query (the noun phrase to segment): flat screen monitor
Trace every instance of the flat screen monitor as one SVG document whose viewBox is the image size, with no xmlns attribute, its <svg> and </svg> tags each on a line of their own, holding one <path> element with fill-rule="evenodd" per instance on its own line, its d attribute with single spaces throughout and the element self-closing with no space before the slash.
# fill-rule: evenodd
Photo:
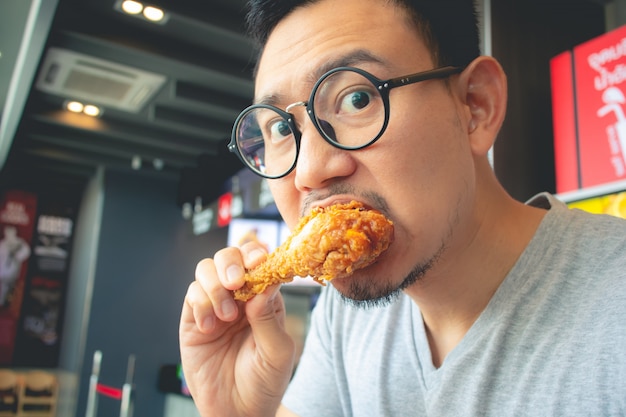
<svg viewBox="0 0 626 417">
<path fill-rule="evenodd" d="M 248 242 L 252 241 L 256 241 L 265 246 L 268 252 L 272 252 L 288 238 L 290 231 L 285 222 L 281 220 L 256 219 L 242 218 L 237 218 L 230 221 L 228 233 L 228 246 L 234 246 L 239 247 Z M 309 277 L 295 279 L 289 283 L 283 284 L 291 287 L 302 287 L 319 286 L 319 284 Z"/>
</svg>

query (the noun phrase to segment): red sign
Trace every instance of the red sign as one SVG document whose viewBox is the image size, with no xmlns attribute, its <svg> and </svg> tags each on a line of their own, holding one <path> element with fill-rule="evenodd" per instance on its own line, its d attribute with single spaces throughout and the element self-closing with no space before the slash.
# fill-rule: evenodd
<svg viewBox="0 0 626 417">
<path fill-rule="evenodd" d="M 231 222 L 231 217 L 232 193 L 229 192 L 224 194 L 219 197 L 218 202 L 218 212 L 217 221 L 218 227 L 222 227 L 226 226 Z"/>
<path fill-rule="evenodd" d="M 19 191 L 7 191 L 0 202 L 0 365 L 10 364 L 12 360 L 19 317 L 23 299 L 28 260 L 30 258 L 36 211 L 37 200 L 35 195 Z"/>
<path fill-rule="evenodd" d="M 551 66 L 556 182 L 557 193 L 565 192 L 626 179 L 626 25 L 601 36 L 593 39 L 555 57 L 551 61 Z"/>
</svg>

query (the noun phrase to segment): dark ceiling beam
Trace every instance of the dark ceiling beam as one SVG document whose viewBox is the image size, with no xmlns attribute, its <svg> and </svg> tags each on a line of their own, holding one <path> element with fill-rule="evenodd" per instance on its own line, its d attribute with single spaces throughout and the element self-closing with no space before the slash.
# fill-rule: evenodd
<svg viewBox="0 0 626 417">
<path fill-rule="evenodd" d="M 103 106 L 104 114 L 96 120 L 82 115 L 69 114 L 63 110 L 65 102 L 68 98 L 33 92 L 33 99 L 29 104 L 29 111 L 34 113 L 51 116 L 56 124 L 69 124 L 88 130 L 101 128 L 99 119 L 113 125 L 119 124 L 124 128 L 128 125 L 134 125 L 146 134 L 156 137 L 160 136 L 167 140 L 172 136 L 179 137 L 188 137 L 189 141 L 197 140 L 202 145 L 208 141 L 221 141 L 226 137 L 230 137 L 233 123 L 240 111 L 249 105 L 242 101 L 237 109 L 222 106 L 218 103 L 227 103 L 232 104 L 238 102 L 227 98 L 222 100 L 218 97 L 212 105 L 198 101 L 178 98 L 167 100 L 157 98 L 142 111 L 138 113 L 128 112 Z M 176 118 L 159 117 L 159 111 L 162 107 L 167 114 L 167 109 L 174 109 L 181 114 Z"/>
<path fill-rule="evenodd" d="M 205 113 L 181 109 L 175 106 L 156 104 L 153 108 L 153 122 L 165 127 L 168 123 L 183 131 L 187 131 L 202 134 L 204 139 L 209 138 L 216 140 L 220 140 L 231 135 L 232 122 L 227 123 L 216 120 Z"/>
<path fill-rule="evenodd" d="M 89 137 L 104 138 L 112 138 L 118 141 L 124 141 L 135 144 L 152 147 L 165 151 L 189 155 L 197 155 L 201 150 L 209 154 L 217 154 L 217 149 L 219 142 L 200 138 L 187 136 L 174 132 L 163 132 L 156 128 L 149 129 L 145 127 L 120 122 L 110 123 L 103 120 L 95 120 L 100 126 L 88 130 L 79 128 L 75 122 L 71 123 L 62 119 L 81 115 L 74 115 L 60 111 L 55 114 L 36 114 L 31 116 L 31 120 L 42 124 L 38 126 L 30 125 L 26 131 L 36 131 L 41 127 L 43 132 L 47 131 L 51 134 L 63 135 L 69 132 L 89 141 Z M 51 133 L 49 129 L 62 129 L 55 131 L 60 133 Z M 67 129 L 64 133 L 63 129 Z"/>
<path fill-rule="evenodd" d="M 24 154 L 40 157 L 59 162 L 72 164 L 80 166 L 89 167 L 105 166 L 108 169 L 119 171 L 135 171 L 132 167 L 131 162 L 122 158 L 117 158 L 91 154 L 91 153 L 65 149 L 61 150 L 55 147 L 39 146 L 35 146 L 25 150 Z M 165 166 L 160 170 L 155 169 L 149 164 L 144 164 L 141 169 L 137 171 L 151 175 L 175 178 L 179 177 L 180 171 L 169 167 Z"/>
<path fill-rule="evenodd" d="M 216 109 L 222 109 L 221 113 L 228 117 L 225 120 L 232 124 L 240 112 L 252 103 L 252 96 L 243 98 L 238 96 L 228 94 L 216 89 L 193 83 L 182 80 L 179 80 L 174 83 L 174 96 L 176 100 L 190 100 L 198 105 L 205 106 L 209 106 L 212 111 Z"/>
<path fill-rule="evenodd" d="M 163 164 L 176 169 L 180 169 L 195 164 L 197 157 L 183 157 L 178 154 L 170 152 L 157 152 L 153 147 L 145 147 L 129 146 L 124 143 L 113 144 L 109 141 L 103 140 L 96 141 L 74 140 L 38 134 L 33 134 L 29 136 L 29 140 L 68 149 L 90 153 L 95 156 L 100 155 L 115 157 L 131 161 L 133 157 L 138 156 L 147 161 L 161 160 Z"/>
<path fill-rule="evenodd" d="M 41 176 L 41 172 L 49 172 L 59 173 L 70 176 L 85 177 L 90 177 L 94 175 L 96 171 L 97 165 L 84 163 L 80 161 L 76 163 L 66 161 L 60 161 L 46 157 L 41 157 L 35 154 L 30 154 L 19 151 L 15 158 L 10 159 L 6 166 L 6 170 L 1 178 L 8 177 L 18 178 L 26 175 Z M 12 173 L 19 173 L 19 175 L 6 175 Z"/>
<path fill-rule="evenodd" d="M 240 66 L 227 66 L 208 50 L 196 52 L 202 57 L 203 65 L 197 64 L 198 57 L 194 57 L 194 51 L 185 50 L 183 45 L 179 45 L 178 50 L 175 56 L 161 55 L 156 54 L 150 49 L 144 50 L 117 42 L 80 33 L 63 30 L 52 37 L 51 45 L 91 55 L 103 59 L 128 65 L 148 71 L 156 71 L 173 79 L 177 79 L 195 83 L 246 99 L 250 99 L 253 95 L 254 88 L 251 73 Z M 189 57 L 185 62 L 184 57 Z"/>
</svg>

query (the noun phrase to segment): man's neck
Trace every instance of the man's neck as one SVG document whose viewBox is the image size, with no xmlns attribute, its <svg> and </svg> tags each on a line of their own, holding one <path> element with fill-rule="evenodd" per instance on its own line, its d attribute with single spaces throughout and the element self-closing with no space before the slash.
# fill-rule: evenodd
<svg viewBox="0 0 626 417">
<path fill-rule="evenodd" d="M 437 367 L 441 366 L 446 357 L 459 343 L 488 304 L 492 297 L 532 238 L 545 212 L 508 199 L 503 199 L 500 204 L 490 204 L 491 213 L 479 212 L 477 224 L 475 232 L 457 247 L 452 246 L 433 269 L 421 280 L 405 291 L 420 307 L 430 345 L 433 363 Z"/>
</svg>

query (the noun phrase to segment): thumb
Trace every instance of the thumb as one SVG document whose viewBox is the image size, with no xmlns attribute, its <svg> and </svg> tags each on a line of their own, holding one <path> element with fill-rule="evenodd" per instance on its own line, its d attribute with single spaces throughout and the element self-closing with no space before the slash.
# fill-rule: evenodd
<svg viewBox="0 0 626 417">
<path fill-rule="evenodd" d="M 285 329 L 285 316 L 286 312 L 282 297 L 279 290 L 280 284 L 269 288 L 263 293 L 255 296 L 245 304 L 246 314 L 249 323 L 251 327 L 252 333 L 259 352 L 265 360 L 284 362 L 293 362 L 295 355 L 295 344 Z"/>
</svg>

